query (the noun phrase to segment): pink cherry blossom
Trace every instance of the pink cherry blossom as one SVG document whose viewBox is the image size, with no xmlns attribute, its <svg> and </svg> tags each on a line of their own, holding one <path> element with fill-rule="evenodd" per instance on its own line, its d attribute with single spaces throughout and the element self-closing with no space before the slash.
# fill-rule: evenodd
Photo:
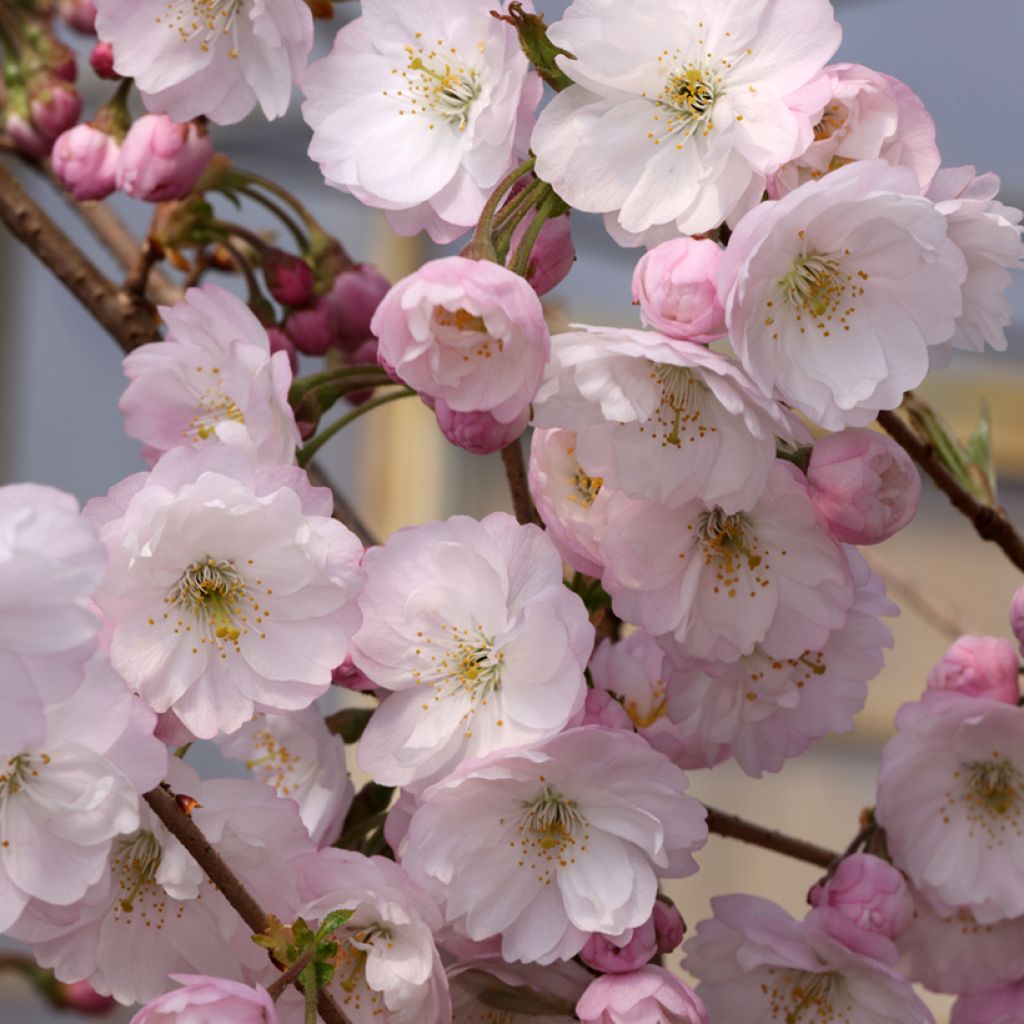
<svg viewBox="0 0 1024 1024">
<path fill-rule="evenodd" d="M 814 445 L 807 472 L 812 499 L 837 539 L 850 544 L 874 544 L 889 538 L 908 524 L 916 512 L 920 491 L 920 477 L 910 457 L 901 446 L 878 432 L 863 428 L 851 427 L 820 439 Z"/>
<path fill-rule="evenodd" d="M 1022 210 L 999 203 L 995 198 L 1000 188 L 1000 179 L 994 174 L 975 175 L 974 167 L 942 169 L 936 176 L 927 195 L 946 218 L 949 236 L 962 252 L 967 264 L 967 275 L 963 290 L 963 311 L 956 324 L 956 331 L 948 343 L 952 348 L 976 352 L 984 351 L 987 346 L 1003 352 L 1007 345 L 1004 328 L 1010 324 L 1012 310 L 1006 294 L 1012 282 L 1010 271 L 1024 266 L 1024 243 L 1021 238 Z"/>
<path fill-rule="evenodd" d="M 54 144 L 52 155 L 52 167 L 55 174 L 76 200 L 95 200 L 105 198 L 113 192 L 116 186 L 116 173 L 119 159 L 120 147 L 112 135 L 91 124 L 79 124 L 61 134 Z"/>
<path fill-rule="evenodd" d="M 159 202 L 183 197 L 191 191 L 213 156 L 213 142 L 204 128 L 195 122 L 177 124 L 164 114 L 147 114 L 134 121 L 123 141 L 117 171 L 117 186 L 131 197 L 151 202 Z"/>
<path fill-rule="evenodd" d="M 665 717 L 667 684 L 666 679 L 670 666 L 665 666 L 665 653 L 654 638 L 642 630 L 637 630 L 624 639 L 616 642 L 606 639 L 597 646 L 589 666 L 595 693 L 608 693 L 626 715 L 630 723 L 658 749 L 662 749 L 657 739 L 663 731 L 671 731 L 671 725 Z"/>
<path fill-rule="evenodd" d="M 201 1024 L 216 1020 L 217 1024 L 279 1024 L 274 1004 L 266 990 L 259 986 L 254 988 L 232 980 L 201 975 L 175 974 L 170 977 L 182 986 L 151 1001 L 132 1018 L 131 1024 Z"/>
<path fill-rule="evenodd" d="M 341 828 L 354 796 L 354 788 L 346 768 L 345 745 L 342 739 L 329 731 L 318 708 L 311 707 L 283 715 L 259 715 L 235 733 L 218 741 L 221 752 L 228 758 L 244 761 L 253 777 L 272 786 L 280 796 L 294 800 L 298 805 L 302 821 L 314 842 L 320 847 L 333 844 L 341 834 Z"/>
<path fill-rule="evenodd" d="M 665 898 L 659 898 L 655 905 L 652 917 L 655 927 L 658 952 L 664 954 L 672 952 L 681 944 L 686 930 L 686 926 L 679 911 L 676 906 Z"/>
<path fill-rule="evenodd" d="M 683 793 L 687 780 L 681 771 L 636 735 L 589 726 L 570 729 L 539 744 L 465 763 L 423 793 L 398 854 L 413 876 L 443 888 L 446 918 L 476 941 L 501 934 L 503 959 L 546 964 L 576 955 L 594 931 L 614 935 L 643 924 L 652 913 L 660 877 L 683 877 L 697 871 L 692 854 L 705 843 L 704 808 Z"/>
<path fill-rule="evenodd" d="M 1009 641 L 996 637 L 966 635 L 955 641 L 929 673 L 927 683 L 929 690 L 952 691 L 972 697 L 986 698 L 1016 705 L 1020 699 L 1019 672 L 1020 659 L 1017 651 Z"/>
<path fill-rule="evenodd" d="M 523 278 L 492 262 L 453 256 L 428 262 L 393 287 L 378 306 L 370 325 L 379 342 L 379 360 L 397 377 L 429 399 L 441 400 L 454 412 L 488 412 L 501 423 L 511 423 L 521 418 L 536 394 L 550 351 L 550 341 L 539 298 Z"/>
<path fill-rule="evenodd" d="M 768 1024 L 787 1019 L 797 1021 L 804 1017 L 847 1024 L 934 1024 L 934 1019 L 906 979 L 886 964 L 850 949 L 810 923 L 794 921 L 780 906 L 757 896 L 730 895 L 712 899 L 713 917 L 698 924 L 695 936 L 685 943 L 684 969 L 699 979 L 697 994 L 706 1005 L 709 1018 L 717 1024 Z"/>
<path fill-rule="evenodd" d="M 433 405 L 439 429 L 449 442 L 474 454 L 488 454 L 496 452 L 515 441 L 528 426 L 528 414 L 525 409 L 520 417 L 508 423 L 501 422 L 488 412 L 459 412 L 452 410 L 443 400 L 437 400 Z"/>
<path fill-rule="evenodd" d="M 600 541 L 606 573 L 602 579 L 618 615 L 657 636 L 671 634 L 686 656 L 726 661 L 752 654 L 756 645 L 772 658 L 800 658 L 806 650 L 820 650 L 830 633 L 842 625 L 855 597 L 845 553 L 828 533 L 811 502 L 801 474 L 790 464 L 776 461 L 760 499 L 746 511 L 730 514 L 697 500 L 675 509 L 648 502 L 613 501 L 609 508 L 609 523 Z"/>
<path fill-rule="evenodd" d="M 588 1024 L 631 1024 L 640 1020 L 646 1024 L 708 1024 L 708 1015 L 701 1000 L 684 982 L 663 968 L 655 965 L 649 965 L 625 974 L 606 974 L 593 981 L 576 1005 L 577 1018 Z"/>
<path fill-rule="evenodd" d="M 578 955 L 582 962 L 596 971 L 604 973 L 614 973 L 633 972 L 647 963 L 658 953 L 658 944 L 652 917 L 639 927 L 629 929 L 619 936 L 610 936 L 598 933 L 591 936 Z"/>
<path fill-rule="evenodd" d="M 352 910 L 352 916 L 332 935 L 339 948 L 339 967 L 328 989 L 354 1024 L 449 1024 L 452 1019 L 451 1002 L 444 970 L 433 937 L 442 926 L 441 912 L 429 895 L 419 889 L 400 866 L 382 857 L 368 857 L 346 850 L 327 849 L 296 861 L 303 901 L 302 916 L 312 924 L 334 910 Z"/>
<path fill-rule="evenodd" d="M 618 700 L 607 690 L 590 688 L 587 692 L 582 715 L 573 725 L 595 725 L 607 729 L 620 729 L 630 732 L 634 732 L 634 725 L 629 715 Z"/>
<path fill-rule="evenodd" d="M 72 1010 L 85 1016 L 107 1016 L 115 1009 L 117 1005 L 115 1000 L 108 996 L 103 996 L 98 993 L 85 981 L 66 984 L 58 982 L 56 1000 L 61 1007 Z"/>
<path fill-rule="evenodd" d="M 858 64 L 846 64 L 827 66 L 825 73 L 831 94 L 814 129 L 814 140 L 802 154 L 785 165 L 769 179 L 769 194 L 776 199 L 809 180 L 815 180 L 853 161 L 880 158 L 893 165 L 907 166 L 914 171 L 921 191 L 927 190 L 940 164 L 934 122 L 919 97 L 901 80 Z M 814 87 L 815 99 L 821 99 Z"/>
<path fill-rule="evenodd" d="M 396 531 L 382 547 L 369 549 L 363 563 L 367 581 L 358 600 L 364 623 L 353 642 L 353 662 L 376 684 L 391 692 L 371 718 L 358 747 L 359 765 L 380 783 L 398 785 L 437 779 L 464 759 L 542 739 L 560 731 L 582 707 L 586 686 L 583 673 L 593 645 L 593 632 L 583 602 L 563 585 L 560 558 L 542 531 L 532 525 L 522 526 L 506 513 L 494 513 L 480 522 L 463 516 Z"/>
<path fill-rule="evenodd" d="M 855 590 L 854 602 L 843 622 L 819 646 L 785 656 L 772 656 L 760 645 L 752 653 L 731 662 L 703 662 L 686 657 L 671 643 L 661 641 L 669 653 L 669 664 L 664 667 L 659 718 L 646 732 L 651 742 L 685 768 L 712 766 L 731 755 L 749 776 L 781 770 L 786 759 L 803 754 L 814 741 L 828 734 L 849 732 L 867 699 L 867 683 L 884 667 L 883 649 L 892 646 L 892 636 L 879 617 L 897 615 L 898 609 L 886 599 L 883 584 L 853 548 L 846 551 Z"/>
<path fill-rule="evenodd" d="M 0 932 L 9 928 L 32 898 L 64 908 L 80 900 L 104 873 L 112 845 L 139 827 L 139 796 L 160 781 L 166 768 L 166 749 L 153 735 L 156 715 L 130 693 L 101 654 L 88 663 L 83 681 L 67 699 L 46 704 L 44 734 L 38 744 L 0 748 L 0 763 L 5 764 L 0 780 Z"/>
<path fill-rule="evenodd" d="M 31 944 L 39 964 L 53 968 L 59 981 L 88 980 L 98 993 L 111 995 L 123 1004 L 148 1001 L 172 989 L 168 974 L 206 970 L 221 978 L 247 982 L 266 976 L 266 953 L 252 942 L 250 930 L 187 851 L 169 834 L 151 810 L 143 808 L 140 830 L 116 843 L 105 874 L 79 902 L 68 907 L 51 907 L 33 899 L 10 935 Z M 268 786 L 247 780 L 201 780 L 189 766 L 171 757 L 168 780 L 175 792 L 189 795 L 199 802 L 190 817 L 266 911 L 285 921 L 293 921 L 301 905 L 293 860 L 314 850 L 298 815 L 297 804 L 278 798 Z"/>
<path fill-rule="evenodd" d="M 552 338 L 552 363 L 534 403 L 534 425 L 541 427 L 558 427 L 576 432 L 576 457 L 586 473 L 633 498 L 645 498 L 677 508 L 698 498 L 731 514 L 752 506 L 761 495 L 775 459 L 776 435 L 792 440 L 800 429 L 775 402 L 760 395 L 743 370 L 727 357 L 694 343 L 685 343 L 651 332 L 587 327 Z"/>
<path fill-rule="evenodd" d="M 0 750 L 12 753 L 41 744 L 46 736 L 45 703 L 69 698 L 81 681 L 83 669 L 95 646 L 99 622 L 90 601 L 104 571 L 106 556 L 92 526 L 80 517 L 77 499 L 56 489 L 34 484 L 16 484 L 0 487 L 0 702 L 5 710 L 0 716 Z"/>
<path fill-rule="evenodd" d="M 968 909 L 981 925 L 1024 914 L 1024 708 L 960 693 L 929 691 L 919 702 L 902 706 L 896 718 L 897 733 L 883 750 L 879 774 L 876 813 L 880 825 L 886 830 L 888 849 L 894 862 L 927 897 L 934 896 L 948 905 Z"/>
<path fill-rule="evenodd" d="M 575 0 L 548 33 L 552 41 L 576 59 L 559 58 L 559 67 L 576 83 L 563 90 L 543 109 L 530 143 L 537 155 L 536 174 L 576 209 L 609 214 L 619 232 L 636 236 L 630 242 L 649 241 L 653 230 L 669 228 L 673 234 L 704 232 L 758 202 L 769 173 L 804 150 L 813 139 L 811 118 L 788 99 L 815 78 L 838 47 L 841 34 L 830 5 L 822 0 L 761 0 L 740 4 L 648 2 L 641 9 L 600 0 Z"/>
<path fill-rule="evenodd" d="M 164 456 L 150 473 L 131 476 L 88 505 L 87 516 L 99 529 L 111 562 L 95 600 L 113 622 L 110 660 L 127 681 L 157 712 L 172 709 L 192 733 L 206 739 L 236 730 L 257 713 L 304 709 L 330 686 L 332 669 L 342 661 L 359 619 L 354 599 L 361 583 L 361 545 L 349 530 L 331 517 L 331 492 L 311 486 L 303 471 L 288 466 L 256 471 L 240 453 L 219 445 L 202 449 L 178 448 Z"/>
<path fill-rule="evenodd" d="M 949 1024 L 1019 1024 L 1024 1018 L 1024 977 L 1016 983 L 988 991 L 970 995 L 961 996 L 953 1008 Z"/>
<path fill-rule="evenodd" d="M 174 0 L 169 8 L 165 0 L 94 0 L 97 11 L 96 30 L 100 40 L 112 44 L 117 74 L 135 79 L 147 109 L 180 123 L 204 115 L 219 125 L 240 122 L 258 103 L 267 119 L 282 117 L 289 105 L 293 84 L 304 67 L 313 41 L 313 18 L 305 0 L 255 0 L 251 3 L 231 3 L 215 10 L 197 0 Z"/>
<path fill-rule="evenodd" d="M 913 171 L 876 161 L 860 161 L 801 186 L 780 200 L 763 204 L 737 224 L 726 251 L 718 282 L 733 345 L 747 371 L 765 394 L 775 394 L 827 429 L 867 425 L 881 409 L 896 408 L 906 390 L 916 387 L 928 372 L 931 350 L 951 340 L 964 307 L 962 291 L 968 268 L 960 249 L 950 239 L 945 216 L 921 196 Z"/>
<path fill-rule="evenodd" d="M 576 457 L 577 436 L 572 431 L 537 428 L 532 435 L 528 476 L 529 488 L 538 512 L 546 527 L 549 538 L 574 570 L 596 577 L 602 576 L 599 541 L 606 522 L 606 508 L 611 496 L 602 479 L 586 475 Z"/>
<path fill-rule="evenodd" d="M 300 438 L 287 398 L 292 376 L 286 352 L 272 354 L 267 332 L 242 300 L 214 284 L 188 290 L 182 302 L 160 309 L 169 331 L 164 341 L 142 345 L 127 355 L 122 366 L 129 381 L 119 403 L 127 433 L 143 442 L 151 463 L 162 453 L 183 445 L 202 447 L 226 445 L 244 452 L 253 462 L 268 467 L 293 463 Z"/>
<path fill-rule="evenodd" d="M 659 331 L 669 337 L 698 342 L 709 342 L 726 333 L 724 311 L 718 299 L 715 283 L 722 255 L 722 248 L 712 240 L 683 237 L 665 242 L 647 252 L 637 263 L 632 280 L 633 303 L 639 303 L 641 320 L 646 326 Z"/>
</svg>

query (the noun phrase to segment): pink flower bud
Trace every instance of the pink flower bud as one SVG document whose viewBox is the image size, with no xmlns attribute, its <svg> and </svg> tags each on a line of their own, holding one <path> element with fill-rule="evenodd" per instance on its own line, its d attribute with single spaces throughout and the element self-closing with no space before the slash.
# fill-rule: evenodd
<svg viewBox="0 0 1024 1024">
<path fill-rule="evenodd" d="M 651 918 L 642 925 L 617 936 L 609 936 L 598 933 L 592 934 L 579 954 L 582 961 L 594 970 L 604 973 L 623 973 L 636 970 L 650 961 L 658 951 L 655 927 Z"/>
<path fill-rule="evenodd" d="M 207 133 L 194 122 L 177 124 L 164 114 L 146 114 L 133 123 L 123 141 L 117 175 L 117 186 L 134 198 L 151 202 L 160 202 L 184 197 L 191 191 L 213 156 L 213 143 Z"/>
<path fill-rule="evenodd" d="M 77 31 L 84 34 L 93 34 L 95 30 L 96 9 L 92 0 L 59 0 L 58 7 L 58 12 L 61 18 L 70 26 Z"/>
<path fill-rule="evenodd" d="M 15 111 L 8 110 L 4 120 L 4 130 L 18 151 L 27 156 L 38 159 L 44 157 L 50 153 L 53 144 L 53 140 L 45 136 L 32 124 L 31 120 Z"/>
<path fill-rule="evenodd" d="M 434 410 L 439 428 L 449 442 L 474 454 L 488 454 L 501 450 L 520 436 L 527 426 L 529 417 L 526 411 L 520 417 L 510 423 L 503 423 L 495 419 L 490 413 L 482 411 L 461 412 L 452 410 L 443 400 L 436 400 Z"/>
<path fill-rule="evenodd" d="M 313 356 L 323 356 L 331 346 L 335 338 L 335 319 L 331 305 L 325 297 L 319 297 L 311 305 L 290 311 L 283 327 L 300 353 Z"/>
<path fill-rule="evenodd" d="M 705 344 L 726 333 L 724 311 L 719 301 L 715 283 L 723 250 L 712 240 L 683 237 L 663 243 L 646 253 L 637 264 L 632 279 L 633 300 L 641 305 L 640 315 L 643 323 L 671 337 Z"/>
<path fill-rule="evenodd" d="M 56 995 L 56 1000 L 62 1008 L 73 1010 L 80 1014 L 88 1016 L 101 1016 L 110 1013 L 118 1004 L 112 997 L 99 995 L 87 981 L 79 981 L 73 983 L 59 984 Z"/>
<path fill-rule="evenodd" d="M 326 299 L 334 315 L 335 341 L 340 347 L 351 350 L 362 344 L 371 335 L 370 322 L 381 300 L 390 288 L 389 282 L 373 265 L 363 263 L 336 275 Z"/>
<path fill-rule="evenodd" d="M 305 306 L 314 300 L 314 276 L 312 268 L 301 258 L 276 248 L 270 248 L 265 251 L 263 258 L 263 270 L 268 289 L 275 300 L 285 305 L 294 306 Z"/>
<path fill-rule="evenodd" d="M 379 344 L 376 338 L 368 337 L 349 354 L 349 361 L 354 365 L 373 365 L 378 363 L 378 356 Z M 373 397 L 375 389 L 368 388 L 346 394 L 346 400 L 353 405 L 359 405 Z"/>
<path fill-rule="evenodd" d="M 296 349 L 292 341 L 282 328 L 271 325 L 266 328 L 270 344 L 271 354 L 283 350 L 287 355 L 294 376 L 298 373 L 298 362 Z"/>
<path fill-rule="evenodd" d="M 95 45 L 89 56 L 89 63 L 96 74 L 101 78 L 109 80 L 116 80 L 121 78 L 114 69 L 114 62 L 113 49 L 110 43 L 100 41 Z"/>
<path fill-rule="evenodd" d="M 216 1021 L 220 1024 L 278 1024 L 278 1018 L 273 1001 L 263 987 L 252 988 L 237 981 L 207 976 L 178 974 L 169 976 L 183 986 L 152 1000 L 133 1017 L 131 1024 L 172 1024 L 177 1021 Z"/>
<path fill-rule="evenodd" d="M 344 662 L 332 670 L 332 684 L 358 692 L 377 692 L 378 688 L 361 670 L 356 667 L 350 656 L 347 656 Z"/>
<path fill-rule="evenodd" d="M 30 111 L 32 124 L 42 136 L 51 142 L 66 130 L 76 124 L 81 114 L 83 102 L 80 94 L 76 88 L 60 78 L 50 78 L 47 84 L 34 89 L 30 101 Z"/>
<path fill-rule="evenodd" d="M 889 538 L 909 523 L 916 512 L 921 487 L 919 475 L 908 454 L 891 439 L 866 428 L 847 428 L 815 442 L 807 473 L 812 499 L 820 514 L 825 518 L 833 535 L 842 542 L 856 544 L 874 544 Z"/>
<path fill-rule="evenodd" d="M 68 47 L 53 40 L 47 48 L 45 57 L 47 65 L 57 77 L 69 83 L 74 83 L 77 78 L 77 63 L 75 53 Z"/>
<path fill-rule="evenodd" d="M 77 125 L 61 134 L 54 144 L 52 155 L 53 171 L 64 186 L 78 200 L 94 200 L 103 199 L 114 191 L 120 148 L 112 136 L 88 123 Z"/>
<path fill-rule="evenodd" d="M 837 910 L 861 929 L 877 933 L 894 940 L 900 937 L 914 919 L 914 906 L 912 897 L 901 872 L 884 860 L 869 854 L 855 854 L 842 860 L 831 878 L 822 886 L 816 886 L 811 892 L 811 901 L 814 907 L 829 907 Z"/>
<path fill-rule="evenodd" d="M 1022 652 L 1024 652 L 1024 585 L 1015 592 L 1011 602 L 1010 613 L 1010 626 L 1012 631 L 1020 646 Z"/>
<path fill-rule="evenodd" d="M 527 269 L 526 278 L 538 295 L 544 295 L 555 287 L 569 274 L 576 257 L 568 214 L 545 221 L 531 251 Z M 528 228 L 531 218 L 527 216 L 517 227 L 512 236 L 507 263 L 513 258 L 517 245 Z"/>
<path fill-rule="evenodd" d="M 1019 676 L 1019 656 L 1011 642 L 998 637 L 965 635 L 956 640 L 929 673 L 926 684 L 930 690 L 952 691 L 973 697 L 981 697 L 1016 705 L 1020 699 Z"/>
<path fill-rule="evenodd" d="M 658 952 L 664 954 L 672 952 L 682 943 L 686 930 L 686 926 L 680 913 L 675 904 L 658 899 L 655 903 L 652 917 L 656 933 Z"/>
<path fill-rule="evenodd" d="M 168 747 L 177 748 L 195 741 L 196 737 L 183 723 L 173 710 L 168 710 L 157 714 L 157 720 L 153 735 Z M 157 457 L 161 453 L 156 453 Z"/>
<path fill-rule="evenodd" d="M 707 1013 L 700 999 L 683 981 L 663 968 L 653 965 L 646 965 L 635 971 L 623 974 L 606 974 L 592 981 L 576 1005 L 576 1014 L 582 1022 L 597 1024 L 707 1024 Z"/>
<path fill-rule="evenodd" d="M 635 731 L 632 720 L 620 702 L 615 699 L 607 690 L 594 688 L 587 691 L 581 720 L 576 725 L 597 725 L 603 728 Z"/>
<path fill-rule="evenodd" d="M 961 995 L 953 1007 L 948 1024 L 1020 1024 L 1024 1019 L 1024 978 L 1013 983 L 984 991 L 973 992 Z"/>
</svg>

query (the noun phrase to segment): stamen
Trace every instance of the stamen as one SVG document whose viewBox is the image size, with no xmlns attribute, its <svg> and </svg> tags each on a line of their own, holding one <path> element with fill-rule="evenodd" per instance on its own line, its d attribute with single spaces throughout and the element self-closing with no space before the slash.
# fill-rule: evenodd
<svg viewBox="0 0 1024 1024">
<path fill-rule="evenodd" d="M 246 0 L 167 0 L 164 14 L 156 17 L 156 22 L 176 32 L 184 43 L 197 42 L 201 51 L 209 52 L 219 37 L 228 37 L 232 41 L 227 54 L 233 59 L 238 57 L 237 34 L 237 15 L 244 5 Z"/>
</svg>

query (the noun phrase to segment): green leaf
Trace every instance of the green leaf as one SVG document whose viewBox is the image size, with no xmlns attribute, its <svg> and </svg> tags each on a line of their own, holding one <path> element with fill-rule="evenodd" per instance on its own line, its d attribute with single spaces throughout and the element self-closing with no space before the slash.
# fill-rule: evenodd
<svg viewBox="0 0 1024 1024">
<path fill-rule="evenodd" d="M 329 936 L 351 918 L 353 911 L 349 909 L 340 909 L 331 912 L 324 917 L 317 931 L 316 938 L 318 942 Z"/>
<path fill-rule="evenodd" d="M 543 15 L 525 12 L 520 2 L 512 2 L 509 6 L 507 15 L 493 10 L 492 16 L 511 25 L 516 29 L 522 50 L 536 69 L 541 78 L 559 92 L 573 83 L 557 64 L 556 57 L 561 56 L 572 60 L 576 59 L 574 55 L 556 46 L 548 39 L 547 28 Z"/>
<path fill-rule="evenodd" d="M 997 501 L 997 481 L 993 459 L 991 421 L 990 412 L 986 403 L 982 403 L 978 422 L 965 446 L 965 452 L 973 480 L 983 499 L 987 504 L 995 505 Z"/>
</svg>

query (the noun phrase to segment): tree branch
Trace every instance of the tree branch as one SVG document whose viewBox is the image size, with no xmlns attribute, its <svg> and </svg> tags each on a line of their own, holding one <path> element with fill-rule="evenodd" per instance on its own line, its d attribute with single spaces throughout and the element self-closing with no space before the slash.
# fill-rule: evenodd
<svg viewBox="0 0 1024 1024">
<path fill-rule="evenodd" d="M 266 913 L 187 814 L 180 808 L 171 789 L 159 786 L 144 794 L 144 799 L 170 833 L 174 835 L 216 886 L 254 934 L 264 933 L 270 924 Z M 322 989 L 317 992 L 317 1008 L 322 1019 L 328 1024 L 352 1024 L 328 992 Z"/>
<path fill-rule="evenodd" d="M 143 305 L 134 303 L 129 297 L 109 281 L 39 206 L 28 195 L 7 167 L 0 165 L 0 219 L 55 275 L 118 342 L 125 351 L 130 351 L 142 344 L 158 339 L 157 324 Z"/>
<path fill-rule="evenodd" d="M 1002 508 L 985 505 L 964 489 L 937 457 L 931 444 L 923 439 L 893 411 L 882 411 L 877 418 L 879 423 L 900 446 L 904 448 L 958 510 L 969 519 L 980 537 L 997 545 L 1017 568 L 1024 571 L 1024 542 Z"/>
<path fill-rule="evenodd" d="M 505 469 L 516 517 L 520 524 L 529 524 L 542 525 L 535 508 L 529 491 L 526 467 L 521 445 L 521 440 L 517 438 L 508 445 L 501 449 L 501 456 Z"/>
<path fill-rule="evenodd" d="M 725 837 L 733 838 L 827 869 L 837 860 L 839 855 L 834 851 L 749 822 L 737 816 L 723 812 L 707 806 L 709 832 Z"/>
</svg>

